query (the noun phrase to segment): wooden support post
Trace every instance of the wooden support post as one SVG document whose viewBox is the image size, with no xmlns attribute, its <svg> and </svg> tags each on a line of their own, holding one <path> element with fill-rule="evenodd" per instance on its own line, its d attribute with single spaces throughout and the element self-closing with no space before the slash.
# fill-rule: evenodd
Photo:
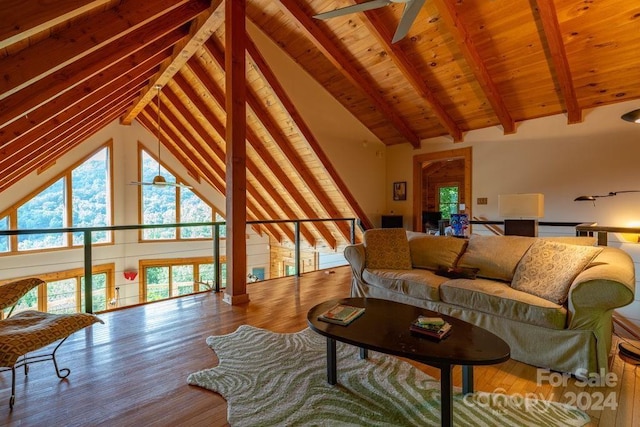
<svg viewBox="0 0 640 427">
<path fill-rule="evenodd" d="M 223 300 L 232 305 L 244 303 L 249 300 L 246 290 L 246 190 L 247 186 L 246 175 L 246 61 L 246 25 L 245 20 L 246 0 L 225 1 L 225 29 L 226 97 L 227 122 L 226 127 L 226 209 L 227 231 L 226 251 L 227 255 L 227 285 Z"/>
</svg>

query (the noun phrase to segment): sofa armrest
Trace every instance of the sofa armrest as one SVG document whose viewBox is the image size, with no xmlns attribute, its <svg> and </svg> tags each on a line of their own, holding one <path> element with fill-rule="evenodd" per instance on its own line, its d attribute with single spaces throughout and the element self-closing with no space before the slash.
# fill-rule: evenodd
<svg viewBox="0 0 640 427">
<path fill-rule="evenodd" d="M 570 328 L 580 327 L 583 317 L 581 312 L 585 311 L 585 318 L 594 317 L 587 312 L 612 310 L 626 305 L 632 302 L 634 298 L 635 282 L 635 269 L 633 261 L 627 253 L 617 248 L 604 247 L 601 253 L 592 261 L 591 266 L 581 272 L 574 280 L 569 291 L 568 300 L 568 307 L 572 317 Z"/>
<path fill-rule="evenodd" d="M 364 271 L 365 263 L 365 250 L 364 245 L 360 243 L 360 244 L 349 245 L 345 248 L 344 252 L 344 256 L 351 266 L 354 277 L 359 281 L 362 281 L 362 272 Z"/>
</svg>

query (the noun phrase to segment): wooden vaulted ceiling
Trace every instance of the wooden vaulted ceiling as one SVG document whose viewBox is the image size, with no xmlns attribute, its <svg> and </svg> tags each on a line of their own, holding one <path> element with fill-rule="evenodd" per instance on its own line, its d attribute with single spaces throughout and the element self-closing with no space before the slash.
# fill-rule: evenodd
<svg viewBox="0 0 640 427">
<path fill-rule="evenodd" d="M 454 142 L 462 141 L 469 130 L 498 126 L 507 134 L 517 132 L 518 121 L 564 113 L 568 124 L 581 122 L 585 108 L 640 98 L 640 55 L 640 3 L 620 0 L 428 0 L 406 38 L 395 44 L 389 43 L 401 14 L 401 4 L 324 21 L 313 20 L 312 15 L 363 1 L 359 0 L 247 0 L 247 19 L 284 50 L 386 145 L 409 144 L 418 148 L 422 139 L 446 135 Z M 60 0 L 55 2 L 6 0 L 0 6 L 0 194 L 37 168 L 52 162 L 116 119 L 127 125 L 135 119 L 154 134 L 157 128 L 156 85 L 161 85 L 161 142 L 182 162 L 196 179 L 203 179 L 221 192 L 225 193 L 224 10 L 221 0 Z M 247 201 L 248 220 L 356 216 L 371 224 L 325 154 L 273 70 L 249 36 L 247 55 Z M 350 238 L 348 226 L 318 222 L 302 227 L 302 236 L 310 246 L 324 245 L 333 248 Z M 275 223 L 265 230 L 278 240 L 293 240 L 292 227 Z"/>
</svg>

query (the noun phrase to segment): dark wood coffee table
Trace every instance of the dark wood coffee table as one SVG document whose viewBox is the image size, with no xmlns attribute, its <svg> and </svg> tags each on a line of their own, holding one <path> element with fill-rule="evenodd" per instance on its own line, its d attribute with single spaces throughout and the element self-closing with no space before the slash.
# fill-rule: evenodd
<svg viewBox="0 0 640 427">
<path fill-rule="evenodd" d="M 461 365 L 463 374 L 463 393 L 473 393 L 473 365 L 492 365 L 510 359 L 510 348 L 503 340 L 486 330 L 458 319 L 414 306 L 376 298 L 347 298 L 324 302 L 312 308 L 307 314 L 308 324 L 311 329 L 327 338 L 327 379 L 330 384 L 337 384 L 336 340 L 360 347 L 360 358 L 366 358 L 368 349 L 410 359 L 441 369 L 441 418 L 443 426 L 450 426 L 452 422 L 453 400 L 452 369 L 454 365 Z M 452 324 L 452 333 L 447 337 L 440 341 L 417 335 L 409 331 L 409 325 L 420 315 L 441 317 Z M 336 325 L 318 320 L 317 316 L 338 303 L 342 303 L 365 308 L 365 313 L 347 326 Z"/>
</svg>

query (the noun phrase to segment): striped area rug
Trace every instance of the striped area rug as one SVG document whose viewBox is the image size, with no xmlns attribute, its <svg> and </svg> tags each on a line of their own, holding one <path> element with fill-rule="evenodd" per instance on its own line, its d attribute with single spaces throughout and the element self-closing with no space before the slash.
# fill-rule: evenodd
<svg viewBox="0 0 640 427">
<path fill-rule="evenodd" d="M 337 344 L 338 366 L 338 385 L 332 386 L 326 382 L 326 339 L 308 329 L 292 334 L 279 334 L 243 324 L 232 334 L 208 337 L 207 343 L 216 353 L 220 361 L 219 366 L 188 375 L 188 383 L 220 393 L 228 402 L 228 421 L 233 426 L 436 426 L 440 425 L 440 401 L 439 382 L 398 358 L 370 351 L 368 360 L 359 360 L 357 348 L 341 343 Z M 588 414 L 567 405 L 500 394 L 477 392 L 467 396 L 457 395 L 454 400 L 454 426 L 582 426 L 589 422 Z"/>
</svg>

